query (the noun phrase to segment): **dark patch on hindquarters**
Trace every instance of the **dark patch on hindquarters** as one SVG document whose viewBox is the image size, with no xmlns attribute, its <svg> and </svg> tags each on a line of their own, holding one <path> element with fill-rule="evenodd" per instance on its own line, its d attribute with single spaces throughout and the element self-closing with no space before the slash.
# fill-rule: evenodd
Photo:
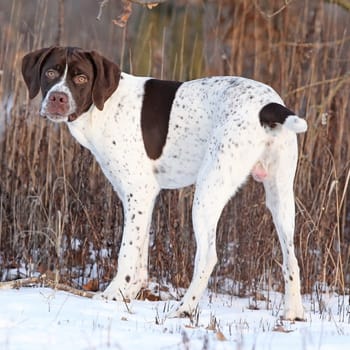
<svg viewBox="0 0 350 350">
<path fill-rule="evenodd" d="M 160 157 L 165 144 L 168 131 L 171 108 L 177 91 L 182 83 L 175 81 L 166 81 L 154 79 L 146 81 L 144 88 L 144 95 L 141 113 L 141 127 L 144 144 L 148 157 L 155 160 Z"/>
<path fill-rule="evenodd" d="M 266 125 L 272 128 L 274 128 L 278 122 L 278 124 L 283 124 L 288 116 L 296 115 L 296 114 L 284 106 L 280 104 L 276 103 L 269 103 L 262 108 L 259 114 L 260 122 L 262 125 Z"/>
</svg>

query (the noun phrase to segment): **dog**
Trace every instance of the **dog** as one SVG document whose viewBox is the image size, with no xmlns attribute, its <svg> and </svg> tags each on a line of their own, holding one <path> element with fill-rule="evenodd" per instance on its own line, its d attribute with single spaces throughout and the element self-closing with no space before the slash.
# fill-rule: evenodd
<svg viewBox="0 0 350 350">
<path fill-rule="evenodd" d="M 103 298 L 115 300 L 133 299 L 148 280 L 148 259 L 149 231 L 154 204 L 160 189 L 176 189 L 195 184 L 195 189 L 192 210 L 193 227 L 197 244 L 193 277 L 189 287 L 180 303 L 170 312 L 170 316 L 179 317 L 193 313 L 204 291 L 217 260 L 216 249 L 216 228 L 221 212 L 228 201 L 251 174 L 256 181 L 262 182 L 266 193 L 266 204 L 271 212 L 283 252 L 283 273 L 285 285 L 285 304 L 283 318 L 291 320 L 303 320 L 304 316 L 300 287 L 299 267 L 294 251 L 293 241 L 295 220 L 295 209 L 293 185 L 297 162 L 297 133 L 306 132 L 307 122 L 285 107 L 281 97 L 270 87 L 262 83 L 241 77 L 227 76 L 208 77 L 184 82 L 160 80 L 149 77 L 138 77 L 120 71 L 118 66 L 95 51 L 88 51 L 72 47 L 51 47 L 30 52 L 23 57 L 22 72 L 31 99 L 42 92 L 40 115 L 52 121 L 65 123 L 76 140 L 91 151 L 122 202 L 124 214 L 123 236 L 118 259 L 118 273 L 102 294 Z"/>
</svg>

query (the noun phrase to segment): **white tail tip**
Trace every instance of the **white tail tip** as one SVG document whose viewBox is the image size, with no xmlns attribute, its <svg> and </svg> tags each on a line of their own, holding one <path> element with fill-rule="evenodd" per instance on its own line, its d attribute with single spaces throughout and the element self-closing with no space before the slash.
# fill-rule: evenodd
<svg viewBox="0 0 350 350">
<path fill-rule="evenodd" d="M 307 124 L 305 120 L 295 115 L 290 115 L 292 116 L 288 116 L 283 124 L 285 127 L 292 131 L 296 133 L 301 133 L 306 131 L 307 129 Z"/>
</svg>

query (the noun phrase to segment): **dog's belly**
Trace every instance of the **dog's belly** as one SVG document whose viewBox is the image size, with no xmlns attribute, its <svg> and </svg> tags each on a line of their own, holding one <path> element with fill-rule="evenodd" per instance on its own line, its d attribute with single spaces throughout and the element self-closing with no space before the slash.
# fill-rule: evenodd
<svg viewBox="0 0 350 350">
<path fill-rule="evenodd" d="M 173 189 L 187 186 L 196 183 L 197 175 L 202 164 L 205 153 L 208 147 L 209 140 L 213 130 L 212 121 L 207 112 L 203 112 L 200 124 L 198 123 L 196 118 L 187 118 L 185 123 L 180 113 L 173 113 L 170 121 L 169 130 L 166 143 L 163 149 L 162 156 L 153 163 L 153 172 L 161 188 L 168 189 Z M 188 116 L 192 115 L 189 112 Z"/>
<path fill-rule="evenodd" d="M 153 163 L 153 170 L 154 174 L 161 188 L 166 189 L 174 189 L 184 187 L 192 184 L 196 182 L 197 175 L 203 160 L 205 149 L 205 145 L 204 143 L 195 148 L 191 145 L 185 146 L 184 144 L 180 151 L 178 150 L 173 152 L 171 150 L 165 154 L 158 160 Z"/>
</svg>

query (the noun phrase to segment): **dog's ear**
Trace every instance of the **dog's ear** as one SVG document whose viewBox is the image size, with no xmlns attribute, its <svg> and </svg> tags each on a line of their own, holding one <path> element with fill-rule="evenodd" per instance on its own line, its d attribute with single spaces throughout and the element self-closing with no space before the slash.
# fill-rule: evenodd
<svg viewBox="0 0 350 350">
<path fill-rule="evenodd" d="M 22 74 L 25 82 L 29 91 L 29 95 L 30 99 L 34 98 L 38 93 L 40 89 L 40 78 L 41 68 L 43 63 L 45 59 L 53 49 L 53 47 L 45 48 L 34 51 L 27 54 L 23 57 L 22 62 Z"/>
<path fill-rule="evenodd" d="M 95 51 L 90 51 L 89 55 L 94 67 L 95 78 L 93 84 L 92 92 L 92 96 L 93 102 L 99 110 L 103 110 L 104 103 L 112 94 L 118 86 L 120 78 L 121 73 L 120 69 L 118 65 L 110 61 Z"/>
</svg>

